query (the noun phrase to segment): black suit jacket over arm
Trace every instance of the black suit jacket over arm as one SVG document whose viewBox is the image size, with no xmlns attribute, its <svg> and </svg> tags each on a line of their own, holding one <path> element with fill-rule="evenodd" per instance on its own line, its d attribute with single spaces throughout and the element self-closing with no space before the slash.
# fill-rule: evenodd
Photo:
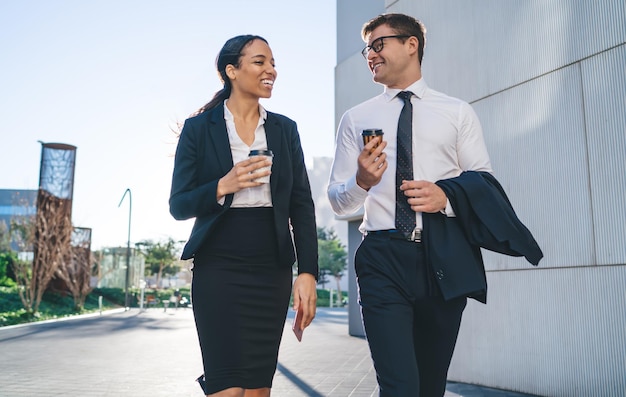
<svg viewBox="0 0 626 397">
<path fill-rule="evenodd" d="M 218 180 L 229 172 L 233 166 L 232 156 L 225 122 L 223 104 L 186 120 L 177 147 L 169 202 L 171 215 L 178 220 L 196 218 L 190 237 L 183 250 L 182 259 L 192 258 L 206 239 L 210 238 L 212 233 L 220 233 L 214 227 L 217 221 L 231 206 L 233 194 L 226 195 L 224 205 L 218 204 L 216 194 Z M 317 247 L 317 237 L 313 202 L 296 123 L 288 118 L 268 111 L 265 126 L 268 149 L 274 153 L 270 185 L 280 261 L 283 266 L 292 266 L 297 256 L 299 273 L 305 272 L 318 276 Z"/>
<path fill-rule="evenodd" d="M 435 182 L 445 192 L 457 217 L 448 217 L 440 213 L 423 213 L 424 232 L 423 236 L 427 257 L 444 298 L 449 299 L 461 296 L 470 296 L 481 302 L 486 303 L 487 287 L 481 248 L 512 256 L 523 256 L 532 264 L 537 266 L 543 254 L 533 236 L 517 217 L 503 189 L 495 177 L 485 172 L 466 171 L 457 177 Z"/>
</svg>

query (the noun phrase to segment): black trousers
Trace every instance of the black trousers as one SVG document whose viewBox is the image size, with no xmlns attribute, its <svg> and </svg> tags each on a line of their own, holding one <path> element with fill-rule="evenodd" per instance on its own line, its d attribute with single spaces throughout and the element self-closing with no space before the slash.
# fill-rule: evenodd
<svg viewBox="0 0 626 397">
<path fill-rule="evenodd" d="M 434 279 L 425 262 L 423 247 L 420 243 L 409 242 L 369 233 L 365 238 L 356 252 L 355 267 L 359 289 L 359 298 L 364 326 L 378 380 L 381 397 L 442 397 L 445 392 L 447 373 L 455 346 L 462 315 L 467 302 L 465 297 L 444 301 L 439 293 Z"/>
</svg>

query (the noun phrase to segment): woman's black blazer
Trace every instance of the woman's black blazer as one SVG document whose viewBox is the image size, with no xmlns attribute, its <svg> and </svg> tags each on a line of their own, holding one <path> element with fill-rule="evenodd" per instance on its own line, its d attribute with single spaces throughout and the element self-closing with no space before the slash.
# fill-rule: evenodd
<svg viewBox="0 0 626 397">
<path fill-rule="evenodd" d="M 224 204 L 220 205 L 216 199 L 217 181 L 234 167 L 224 116 L 223 104 L 198 115 L 187 119 L 180 135 L 176 152 L 169 205 L 172 216 L 178 220 L 196 218 L 191 234 L 183 250 L 181 259 L 191 259 L 205 240 L 210 238 L 212 233 L 220 233 L 213 225 L 230 207 L 234 194 L 226 195 Z M 268 149 L 274 153 L 270 184 L 279 257 L 282 265 L 291 267 L 297 258 L 299 273 L 312 273 L 317 279 L 318 271 L 317 238 L 314 207 L 296 122 L 282 115 L 268 112 L 265 127 Z"/>
</svg>

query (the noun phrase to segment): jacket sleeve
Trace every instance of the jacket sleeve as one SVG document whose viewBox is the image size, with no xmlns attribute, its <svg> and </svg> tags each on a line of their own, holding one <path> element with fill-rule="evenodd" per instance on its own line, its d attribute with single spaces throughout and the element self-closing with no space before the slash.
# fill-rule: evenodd
<svg viewBox="0 0 626 397">
<path fill-rule="evenodd" d="M 195 217 L 200 217 L 223 211 L 224 207 L 217 202 L 217 186 L 219 178 L 215 177 L 208 180 L 203 179 L 202 170 L 206 153 L 210 152 L 206 147 L 207 123 L 201 123 L 198 118 L 186 120 L 180 136 L 176 151 L 169 204 L 171 215 L 178 220 L 183 220 Z M 233 200 L 227 196 L 225 207 Z"/>
<path fill-rule="evenodd" d="M 317 281 L 319 272 L 318 265 L 318 249 L 314 203 L 312 198 L 310 185 L 302 151 L 300 139 L 295 122 L 293 122 L 293 128 L 290 132 L 289 136 L 290 138 L 289 142 L 291 155 L 291 166 L 293 170 L 293 184 L 290 202 L 289 213 L 298 266 L 298 273 L 309 273 L 314 275 Z"/>
<path fill-rule="evenodd" d="M 496 178 L 489 173 L 485 172 L 465 171 L 458 177 L 436 182 L 447 195 L 470 243 L 488 250 L 511 256 L 524 256 L 532 265 L 537 266 L 543 255 L 541 250 L 531 233 L 517 216 L 506 194 Z"/>
</svg>

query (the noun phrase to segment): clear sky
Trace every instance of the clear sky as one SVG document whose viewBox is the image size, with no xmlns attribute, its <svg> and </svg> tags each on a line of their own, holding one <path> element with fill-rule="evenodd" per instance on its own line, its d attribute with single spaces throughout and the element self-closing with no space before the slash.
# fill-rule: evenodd
<svg viewBox="0 0 626 397">
<path fill-rule="evenodd" d="M 312 157 L 333 155 L 334 127 L 334 69 L 336 62 L 336 2 L 329 0 L 300 2 L 291 0 L 192 0 L 109 0 L 105 1 L 61 0 L 0 1 L 0 118 L 1 122 L 0 189 L 38 189 L 41 142 L 66 143 L 77 147 L 72 219 L 74 226 L 92 228 L 92 249 L 127 244 L 129 197 L 118 207 L 127 187 L 132 193 L 131 243 L 144 239 L 161 240 L 169 237 L 186 241 L 192 225 L 191 221 L 177 222 L 169 215 L 168 201 L 176 139 L 173 129 L 212 97 L 221 86 L 215 70 L 215 57 L 227 38 L 241 34 L 257 34 L 267 38 L 275 56 L 278 75 L 272 97 L 261 102 L 268 110 L 284 114 L 297 121 L 308 166 L 312 166 Z"/>
</svg>

